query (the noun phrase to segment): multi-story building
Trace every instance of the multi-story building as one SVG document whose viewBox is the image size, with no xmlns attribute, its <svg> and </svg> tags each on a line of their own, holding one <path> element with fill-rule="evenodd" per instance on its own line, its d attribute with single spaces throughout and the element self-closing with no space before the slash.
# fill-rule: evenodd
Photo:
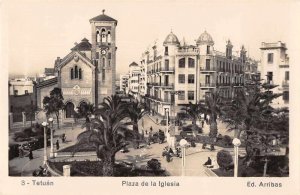
<svg viewBox="0 0 300 195">
<path fill-rule="evenodd" d="M 139 82 L 141 69 L 139 65 L 135 62 L 132 62 L 129 66 L 129 71 L 128 86 L 129 90 L 128 94 L 129 94 L 135 97 L 136 98 L 138 97 L 139 89 Z"/>
<path fill-rule="evenodd" d="M 151 51 L 147 51 L 142 55 L 145 55 L 145 63 L 147 67 L 147 90 L 146 101 L 149 107 L 156 113 L 165 116 L 168 111 L 171 117 L 175 117 L 178 113 L 182 112 L 182 108 L 190 103 L 195 103 L 205 99 L 205 94 L 209 93 L 213 90 L 218 90 L 223 97 L 228 98 L 233 97 L 235 93 L 243 87 L 246 79 L 251 79 L 250 75 L 257 72 L 257 62 L 247 57 L 245 47 L 241 48 L 239 57 L 232 54 L 233 44 L 228 39 L 225 54 L 214 49 L 214 42 L 211 36 L 206 31 L 198 37 L 195 45 L 189 45 L 184 40 L 181 44 L 176 35 L 172 32 L 168 35 L 163 43 L 163 53 L 159 53 L 155 44 Z"/>
<path fill-rule="evenodd" d="M 145 57 L 145 56 L 143 53 L 140 63 L 140 70 L 139 87 L 138 100 L 142 102 L 144 102 L 146 94 L 147 94 L 147 66 L 145 62 L 146 62 Z"/>
<path fill-rule="evenodd" d="M 128 83 L 129 75 L 127 74 L 123 75 L 125 74 L 120 74 L 120 91 L 121 91 L 125 94 L 129 93 L 128 92 Z"/>
<path fill-rule="evenodd" d="M 279 86 L 273 89 L 272 88 L 273 93 L 282 93 L 283 95 L 279 97 L 272 101 L 272 106 L 277 107 L 288 107 L 289 103 L 289 58 L 286 52 L 287 48 L 285 43 L 280 41 L 273 43 L 268 43 L 262 42 L 261 48 L 261 78 L 264 79 L 268 83 L 274 84 Z"/>
</svg>

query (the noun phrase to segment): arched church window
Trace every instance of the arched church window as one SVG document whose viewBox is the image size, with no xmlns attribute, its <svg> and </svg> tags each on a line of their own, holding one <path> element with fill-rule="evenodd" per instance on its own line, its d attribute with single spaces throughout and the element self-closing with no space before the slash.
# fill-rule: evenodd
<svg viewBox="0 0 300 195">
<path fill-rule="evenodd" d="M 105 40 L 106 35 L 105 30 L 106 29 L 102 29 L 101 32 L 101 42 L 104 42 Z"/>
<path fill-rule="evenodd" d="M 96 42 L 97 44 L 100 40 L 100 34 L 98 30 L 96 33 Z"/>
<path fill-rule="evenodd" d="M 103 58 L 102 61 L 102 67 L 105 67 L 105 58 Z"/>
<path fill-rule="evenodd" d="M 111 43 L 111 33 L 112 32 L 108 31 L 107 38 L 107 42 L 110 43 Z"/>
<path fill-rule="evenodd" d="M 79 68 L 79 79 L 82 79 L 82 70 L 83 69 Z"/>
<path fill-rule="evenodd" d="M 75 78 L 78 78 L 78 68 L 79 67 L 75 66 Z"/>
<path fill-rule="evenodd" d="M 74 77 L 73 68 L 71 68 L 70 73 L 71 81 Z"/>
</svg>

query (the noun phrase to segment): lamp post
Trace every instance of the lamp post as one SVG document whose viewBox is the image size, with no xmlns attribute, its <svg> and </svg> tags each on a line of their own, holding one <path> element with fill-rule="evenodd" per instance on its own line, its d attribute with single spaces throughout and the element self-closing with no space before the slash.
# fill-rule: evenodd
<svg viewBox="0 0 300 195">
<path fill-rule="evenodd" d="M 186 161 L 185 157 L 186 153 L 186 146 L 188 142 L 184 139 L 181 139 L 179 143 L 180 147 L 181 146 L 182 162 L 182 176 L 185 176 L 185 169 Z"/>
<path fill-rule="evenodd" d="M 47 129 L 48 123 L 47 122 L 43 122 L 42 125 L 44 128 L 44 163 L 43 161 L 44 165 L 45 165 L 47 161 Z"/>
<path fill-rule="evenodd" d="M 238 148 L 241 144 L 241 143 L 240 139 L 236 138 L 234 138 L 232 142 L 234 146 L 234 155 L 235 153 L 234 160 L 234 177 L 238 177 Z"/>
<path fill-rule="evenodd" d="M 48 119 L 48 120 L 50 124 L 49 126 L 50 128 L 51 137 L 50 138 L 51 144 L 50 149 L 51 147 L 50 152 L 50 158 L 53 158 L 54 157 L 53 146 L 53 128 L 52 129 L 51 126 L 52 123 L 52 128 L 53 126 L 53 118 L 52 117 Z"/>
</svg>

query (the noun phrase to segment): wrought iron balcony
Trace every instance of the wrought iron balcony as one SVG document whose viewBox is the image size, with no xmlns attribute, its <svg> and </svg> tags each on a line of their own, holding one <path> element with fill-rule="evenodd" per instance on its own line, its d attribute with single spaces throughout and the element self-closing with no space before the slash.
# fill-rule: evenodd
<svg viewBox="0 0 300 195">
<path fill-rule="evenodd" d="M 207 66 L 205 67 L 200 67 L 200 71 L 206 72 L 207 71 L 216 71 L 217 70 L 216 67 L 211 67 Z"/>
<path fill-rule="evenodd" d="M 200 87 L 204 88 L 211 87 L 216 87 L 216 83 L 200 83 Z"/>
</svg>

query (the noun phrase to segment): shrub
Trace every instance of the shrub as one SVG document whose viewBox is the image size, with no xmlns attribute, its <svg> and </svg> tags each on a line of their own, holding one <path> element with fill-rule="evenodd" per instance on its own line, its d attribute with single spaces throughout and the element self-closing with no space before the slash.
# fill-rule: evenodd
<svg viewBox="0 0 300 195">
<path fill-rule="evenodd" d="M 232 157 L 229 152 L 225 150 L 222 150 L 217 153 L 217 162 L 219 166 L 221 169 L 225 169 L 228 170 L 231 166 L 232 168 L 233 162 L 233 161 Z"/>
<path fill-rule="evenodd" d="M 223 142 L 225 146 L 230 146 L 232 143 L 232 138 L 230 136 L 226 135 L 223 137 Z"/>
<path fill-rule="evenodd" d="M 152 159 L 147 162 L 147 167 L 155 171 L 156 170 L 160 170 L 161 166 L 161 163 L 156 159 Z"/>
</svg>

